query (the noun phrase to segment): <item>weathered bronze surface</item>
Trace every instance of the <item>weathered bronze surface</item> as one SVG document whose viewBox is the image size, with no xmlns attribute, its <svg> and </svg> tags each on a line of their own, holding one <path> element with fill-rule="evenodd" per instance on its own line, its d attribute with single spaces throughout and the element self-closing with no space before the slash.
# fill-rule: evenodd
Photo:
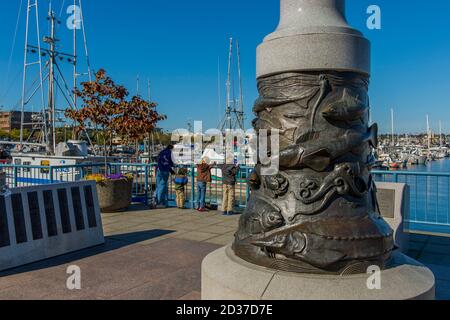
<svg viewBox="0 0 450 320">
<path fill-rule="evenodd" d="M 372 151 L 377 145 L 377 124 L 369 126 L 369 116 L 368 77 L 358 73 L 329 71 L 280 74 L 258 79 L 258 85 L 260 96 L 253 109 L 257 116 L 253 123 L 255 129 L 280 129 L 280 172 L 274 176 L 262 176 L 259 164 L 249 180 L 253 190 L 247 209 L 241 218 L 233 249 L 238 256 L 254 264 L 290 272 L 344 274 L 365 273 L 369 265 L 377 265 L 384 269 L 394 248 L 393 231 L 380 216 L 376 196 L 376 188 L 370 172 L 374 160 Z"/>
</svg>

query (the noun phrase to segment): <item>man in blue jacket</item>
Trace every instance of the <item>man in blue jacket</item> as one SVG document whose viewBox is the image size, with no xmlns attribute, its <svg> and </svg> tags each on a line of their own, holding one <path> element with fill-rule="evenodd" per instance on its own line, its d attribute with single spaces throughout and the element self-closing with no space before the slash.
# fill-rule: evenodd
<svg viewBox="0 0 450 320">
<path fill-rule="evenodd" d="M 163 207 L 168 207 L 168 183 L 170 175 L 174 173 L 173 169 L 174 165 L 172 154 L 174 147 L 173 145 L 170 145 L 160 153 L 158 157 L 157 169 L 156 180 L 156 195 L 157 205 Z"/>
</svg>

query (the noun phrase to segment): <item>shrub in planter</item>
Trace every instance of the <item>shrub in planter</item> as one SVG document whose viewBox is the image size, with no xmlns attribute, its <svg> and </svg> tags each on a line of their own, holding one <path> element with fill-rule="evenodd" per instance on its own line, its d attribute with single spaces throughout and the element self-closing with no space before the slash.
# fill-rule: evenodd
<svg viewBox="0 0 450 320">
<path fill-rule="evenodd" d="M 133 176 L 119 174 L 117 175 L 90 175 L 86 177 L 86 180 L 93 180 L 97 182 L 97 188 L 100 208 L 103 213 L 113 213 L 126 211 L 131 204 L 132 200 L 132 194 Z"/>
</svg>

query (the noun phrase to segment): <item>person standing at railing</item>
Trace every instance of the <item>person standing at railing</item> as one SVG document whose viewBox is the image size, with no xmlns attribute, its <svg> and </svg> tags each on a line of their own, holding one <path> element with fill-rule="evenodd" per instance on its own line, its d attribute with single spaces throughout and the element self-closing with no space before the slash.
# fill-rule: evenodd
<svg viewBox="0 0 450 320">
<path fill-rule="evenodd" d="M 188 177 L 187 176 L 187 172 L 188 172 L 186 168 L 180 168 L 177 173 L 173 178 L 173 183 L 175 184 L 176 198 L 177 207 L 180 209 L 185 209 L 185 203 L 186 199 L 185 192 L 185 188 L 189 181 Z"/>
<path fill-rule="evenodd" d="M 173 154 L 174 145 L 170 145 L 159 154 L 158 158 L 156 178 L 156 199 L 158 208 L 168 208 L 168 183 L 170 174 L 174 174 L 173 167 L 174 167 Z"/>
<path fill-rule="evenodd" d="M 212 183 L 212 177 L 211 172 L 212 166 L 207 163 L 207 159 L 203 158 L 200 164 L 196 165 L 197 171 L 197 211 L 202 212 L 206 212 L 206 192 L 208 183 Z"/>
<path fill-rule="evenodd" d="M 239 165 L 224 164 L 219 166 L 222 172 L 223 190 L 223 197 L 222 208 L 224 216 L 229 216 L 234 214 L 235 196 L 236 176 L 240 169 Z"/>
</svg>

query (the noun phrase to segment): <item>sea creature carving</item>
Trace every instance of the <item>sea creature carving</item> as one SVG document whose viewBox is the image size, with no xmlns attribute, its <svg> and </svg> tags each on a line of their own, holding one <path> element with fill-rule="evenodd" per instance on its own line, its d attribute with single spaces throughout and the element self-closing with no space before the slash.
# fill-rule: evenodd
<svg viewBox="0 0 450 320">
<path fill-rule="evenodd" d="M 281 174 L 276 174 L 278 175 L 270 176 L 266 176 L 264 177 L 265 183 L 267 190 L 271 197 L 276 198 L 284 195 L 288 192 L 289 186 L 289 181 L 286 177 Z"/>
<path fill-rule="evenodd" d="M 377 147 L 378 143 L 378 127 L 375 123 L 368 131 L 364 133 L 351 129 L 344 132 L 342 136 L 334 137 L 330 137 L 326 140 L 316 139 L 303 143 L 298 143 L 290 146 L 280 151 L 279 161 L 281 168 L 300 169 L 306 167 L 310 168 L 316 171 L 324 171 L 333 161 L 365 143 L 369 143 L 370 146 Z"/>
<path fill-rule="evenodd" d="M 329 192 L 341 195 L 349 195 L 361 198 L 365 195 L 367 188 L 361 190 L 355 182 L 355 180 L 360 173 L 359 163 L 345 163 L 343 164 L 338 164 L 333 172 L 325 178 L 321 186 L 317 189 L 317 185 L 315 183 L 308 181 L 301 183 L 297 193 L 295 191 L 296 198 L 306 204 L 312 204 L 322 199 Z M 311 191 L 318 189 L 316 193 Z M 301 187 L 307 185 L 306 189 Z"/>
<path fill-rule="evenodd" d="M 344 89 L 342 98 L 338 102 L 331 104 L 327 107 L 322 112 L 323 117 L 328 121 L 333 122 L 341 121 L 349 125 L 357 121 L 360 126 L 364 123 L 364 117 L 368 116 L 369 108 L 363 101 L 357 98 L 359 97 L 354 97 L 349 94 L 347 89 Z"/>
<path fill-rule="evenodd" d="M 254 108 L 257 118 L 253 123 L 256 130 L 263 129 L 269 130 L 278 129 L 280 134 L 279 154 L 270 154 L 272 161 L 279 160 L 280 171 L 272 176 L 261 176 L 261 164 L 257 166 L 249 179 L 252 190 L 246 211 L 241 217 L 233 248 L 237 256 L 251 263 L 283 271 L 334 274 L 350 274 L 363 271 L 365 265 L 377 265 L 382 269 L 388 261 L 394 248 L 393 232 L 388 225 L 380 216 L 376 198 L 376 189 L 370 174 L 372 148 L 378 147 L 378 128 L 376 124 L 369 126 L 368 76 L 352 72 L 318 71 L 279 74 L 265 77 L 258 80 L 259 97 Z"/>
</svg>

